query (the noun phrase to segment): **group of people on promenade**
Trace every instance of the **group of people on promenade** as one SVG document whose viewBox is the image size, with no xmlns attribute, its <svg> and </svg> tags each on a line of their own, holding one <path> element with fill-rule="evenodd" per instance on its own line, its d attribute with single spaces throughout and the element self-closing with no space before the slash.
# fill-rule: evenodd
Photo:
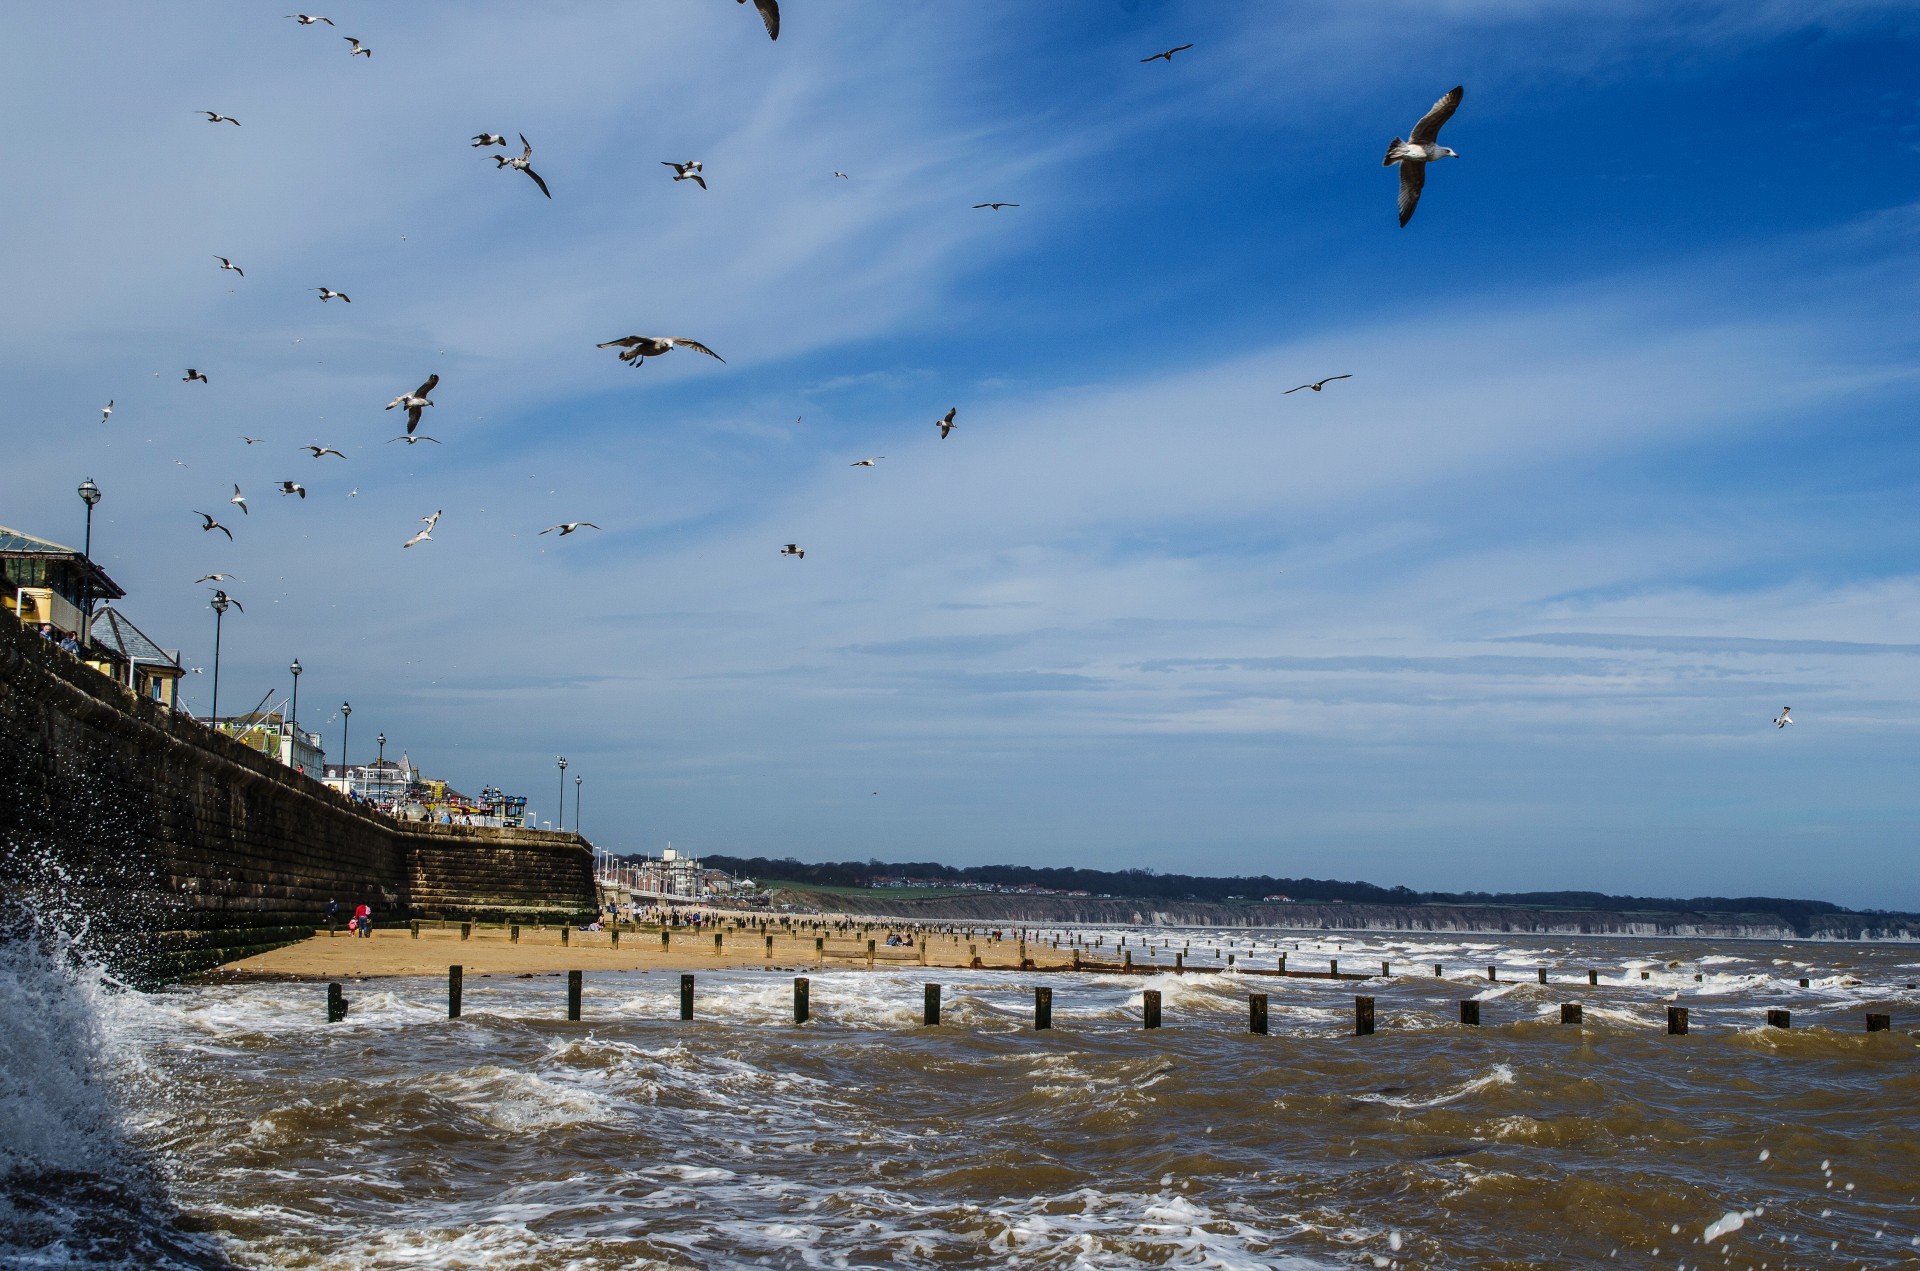
<svg viewBox="0 0 1920 1271">
<path fill-rule="evenodd" d="M 361 938 L 370 938 L 372 927 L 372 911 L 369 904 L 362 902 L 356 906 L 346 922 L 346 928 L 350 936 Z M 326 915 L 329 931 L 337 928 L 341 907 L 338 901 L 330 899 L 327 905 Z"/>
<path fill-rule="evenodd" d="M 82 648 L 76 636 L 72 633 L 58 630 L 50 623 L 43 622 L 37 625 L 36 630 L 45 639 L 56 644 L 61 649 L 76 656 L 81 654 Z"/>
</svg>

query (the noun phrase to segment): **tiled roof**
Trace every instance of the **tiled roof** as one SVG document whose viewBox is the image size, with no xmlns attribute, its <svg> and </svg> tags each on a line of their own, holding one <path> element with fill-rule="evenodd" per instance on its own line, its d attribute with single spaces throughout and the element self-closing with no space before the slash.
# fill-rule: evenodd
<svg viewBox="0 0 1920 1271">
<path fill-rule="evenodd" d="M 93 644 L 112 652 L 122 658 L 145 664 L 158 664 L 180 669 L 176 659 L 158 646 L 117 609 L 106 607 L 96 612 L 91 629 Z"/>
</svg>

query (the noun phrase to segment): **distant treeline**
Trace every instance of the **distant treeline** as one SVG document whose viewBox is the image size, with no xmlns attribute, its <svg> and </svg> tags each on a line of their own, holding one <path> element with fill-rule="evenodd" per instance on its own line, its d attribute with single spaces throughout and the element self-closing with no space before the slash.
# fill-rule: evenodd
<svg viewBox="0 0 1920 1271">
<path fill-rule="evenodd" d="M 1771 913 L 1800 926 L 1810 915 L 1851 912 L 1829 902 L 1770 897 L 1654 897 L 1611 895 L 1592 891 L 1476 892 L 1422 892 L 1399 886 L 1389 888 L 1363 882 L 1263 876 L 1210 877 L 1132 869 L 1120 871 L 1002 865 L 955 867 L 929 862 L 804 862 L 794 859 L 744 858 L 709 854 L 703 863 L 739 877 L 839 887 L 871 887 L 876 878 L 905 878 L 952 883 L 985 883 L 1011 887 L 1030 886 L 1127 898 L 1255 903 L 1270 895 L 1283 895 L 1297 902 L 1341 902 L 1389 905 L 1454 904 L 1625 911 Z"/>
</svg>

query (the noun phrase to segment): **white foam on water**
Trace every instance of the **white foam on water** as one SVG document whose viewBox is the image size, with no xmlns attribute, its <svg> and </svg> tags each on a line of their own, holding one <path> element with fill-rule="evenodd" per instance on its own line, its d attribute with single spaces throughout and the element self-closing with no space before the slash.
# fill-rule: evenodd
<svg viewBox="0 0 1920 1271">
<path fill-rule="evenodd" d="M 1514 1071 L 1508 1064 L 1497 1063 L 1486 1072 L 1467 1081 L 1456 1087 L 1425 1097 L 1409 1094 L 1359 1094 L 1352 1097 L 1355 1102 L 1376 1103 L 1406 1109 L 1424 1109 L 1452 1104 L 1488 1088 L 1514 1085 L 1515 1081 Z"/>
</svg>

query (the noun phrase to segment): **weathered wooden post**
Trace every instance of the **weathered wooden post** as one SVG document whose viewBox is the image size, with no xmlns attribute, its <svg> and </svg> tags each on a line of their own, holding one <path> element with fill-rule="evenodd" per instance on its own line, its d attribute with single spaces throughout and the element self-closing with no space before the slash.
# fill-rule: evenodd
<svg viewBox="0 0 1920 1271">
<path fill-rule="evenodd" d="M 1810 978 L 1801 978 L 1797 981 L 1800 988 L 1810 988 Z M 1646 974 L 1643 972 L 1642 978 L 1646 978 Z"/>
<path fill-rule="evenodd" d="M 518 943 L 520 939 L 521 929 L 518 924 L 514 924 L 509 927 L 509 937 L 510 943 Z"/>
<path fill-rule="evenodd" d="M 462 1011 L 463 969 L 462 965 L 450 965 L 448 975 L 448 1018 L 460 1018 Z"/>
<path fill-rule="evenodd" d="M 1866 1032 L 1891 1031 L 1891 1018 L 1889 1013 L 1866 1013 Z"/>
<path fill-rule="evenodd" d="M 1573 1024 L 1577 1025 L 1583 1023 L 1583 1006 L 1579 1003 L 1562 1003 L 1560 1013 L 1562 1024 Z"/>
<path fill-rule="evenodd" d="M 1263 1035 L 1269 1034 L 1268 1006 L 1269 1002 L 1267 994 L 1254 993 L 1249 995 L 1249 1033 Z"/>
<path fill-rule="evenodd" d="M 685 1021 L 691 1021 L 694 1017 L 694 976 L 690 973 L 683 973 L 680 982 L 680 1020 Z"/>
<path fill-rule="evenodd" d="M 1371 996 L 1355 996 L 1355 1035 L 1359 1036 L 1372 1035 L 1375 1030 L 1375 999 Z"/>
<path fill-rule="evenodd" d="M 1161 992 L 1157 990 L 1144 990 L 1143 995 L 1143 1029 L 1157 1029 L 1161 1027 Z"/>
<path fill-rule="evenodd" d="M 578 1022 L 581 1018 L 581 1005 L 583 982 L 583 972 L 579 970 L 570 970 L 567 974 L 567 1020 Z"/>
<path fill-rule="evenodd" d="M 565 947 L 570 945 L 570 938 L 571 924 L 565 924 L 560 927 L 561 945 Z"/>
<path fill-rule="evenodd" d="M 1338 959 L 1330 959 L 1329 977 L 1336 980 L 1340 978 Z"/>
<path fill-rule="evenodd" d="M 348 1000 L 344 995 L 342 985 L 336 981 L 328 984 L 327 997 L 327 1019 L 329 1023 L 343 1021 L 348 1012 Z"/>
<path fill-rule="evenodd" d="M 796 1025 L 808 1022 L 810 1015 L 810 980 L 806 977 L 796 977 L 794 981 L 794 1021 Z"/>
<path fill-rule="evenodd" d="M 1381 976 L 1384 978 L 1390 978 L 1392 974 L 1391 969 L 1391 962 L 1383 960 L 1381 964 Z"/>
<path fill-rule="evenodd" d="M 1786 1009 L 1768 1009 L 1766 1013 L 1766 1022 L 1769 1027 L 1791 1029 L 1791 1011 Z"/>
<path fill-rule="evenodd" d="M 1459 1006 L 1460 1023 L 1464 1025 L 1479 1026 L 1481 1022 L 1480 1015 L 1480 1001 L 1468 999 L 1460 1001 Z"/>
<path fill-rule="evenodd" d="M 470 940 L 472 931 L 472 922 L 461 922 L 461 931 L 460 940 L 465 941 Z"/>
<path fill-rule="evenodd" d="M 410 934 L 412 939 L 417 940 L 420 938 L 420 922 L 417 918 L 409 921 Z"/>
<path fill-rule="evenodd" d="M 1281 952 L 1278 956 L 1278 973 L 1283 976 L 1288 974 L 1287 965 L 1287 953 Z"/>
<path fill-rule="evenodd" d="M 1639 974 L 1639 978 L 1644 981 L 1650 979 L 1650 971 L 1642 969 Z"/>
<path fill-rule="evenodd" d="M 924 985 L 924 1001 L 923 1022 L 924 1026 L 934 1026 L 939 1024 L 941 1019 L 941 985 L 933 983 Z"/>
<path fill-rule="evenodd" d="M 1487 979 L 1491 982 L 1497 982 L 1498 978 L 1498 969 L 1496 965 L 1489 965 L 1487 968 Z"/>
<path fill-rule="evenodd" d="M 765 948 L 765 955 L 767 959 L 771 960 L 773 956 L 774 944 L 774 937 L 770 934 L 765 936 L 764 942 Z"/>
<path fill-rule="evenodd" d="M 660 943 L 662 951 L 666 952 L 670 950 L 670 929 L 663 927 L 660 932 Z"/>
<path fill-rule="evenodd" d="M 824 936 L 816 936 L 815 940 L 816 952 L 816 958 L 823 966 L 825 961 L 824 944 Z"/>
<path fill-rule="evenodd" d="M 716 931 L 713 938 L 714 942 L 714 948 L 716 956 L 722 956 L 724 952 L 724 933 Z"/>
<path fill-rule="evenodd" d="M 1036 1031 L 1052 1029 L 1051 1009 L 1052 1004 L 1050 987 L 1039 986 L 1034 989 L 1034 1027 Z"/>
<path fill-rule="evenodd" d="M 1435 963 L 1433 969 L 1433 973 L 1436 978 L 1444 978 L 1443 964 Z"/>
<path fill-rule="evenodd" d="M 611 929 L 610 936 L 610 947 L 614 949 L 618 949 L 620 940 L 620 928 L 616 925 Z"/>
<path fill-rule="evenodd" d="M 1667 1031 L 1669 1035 L 1686 1035 L 1688 1031 L 1688 1008 L 1677 1006 L 1668 1006 L 1667 1011 Z"/>
<path fill-rule="evenodd" d="M 1548 975 L 1547 968 L 1543 966 L 1537 968 L 1538 982 L 1543 985 L 1548 984 Z"/>
<path fill-rule="evenodd" d="M 1133 967 L 1133 954 L 1131 949 L 1123 950 L 1123 964 L 1124 970 L 1130 973 Z"/>
<path fill-rule="evenodd" d="M 1184 974 L 1184 953 L 1180 951 L 1176 951 L 1175 958 L 1175 971 L 1180 974 Z"/>
<path fill-rule="evenodd" d="M 1587 972 L 1588 982 L 1590 986 L 1597 986 L 1599 982 L 1599 975 L 1596 969 L 1589 968 Z"/>
<path fill-rule="evenodd" d="M 873 970 L 875 965 L 876 949 L 876 941 L 873 939 L 868 939 L 866 943 L 866 969 Z"/>
</svg>

